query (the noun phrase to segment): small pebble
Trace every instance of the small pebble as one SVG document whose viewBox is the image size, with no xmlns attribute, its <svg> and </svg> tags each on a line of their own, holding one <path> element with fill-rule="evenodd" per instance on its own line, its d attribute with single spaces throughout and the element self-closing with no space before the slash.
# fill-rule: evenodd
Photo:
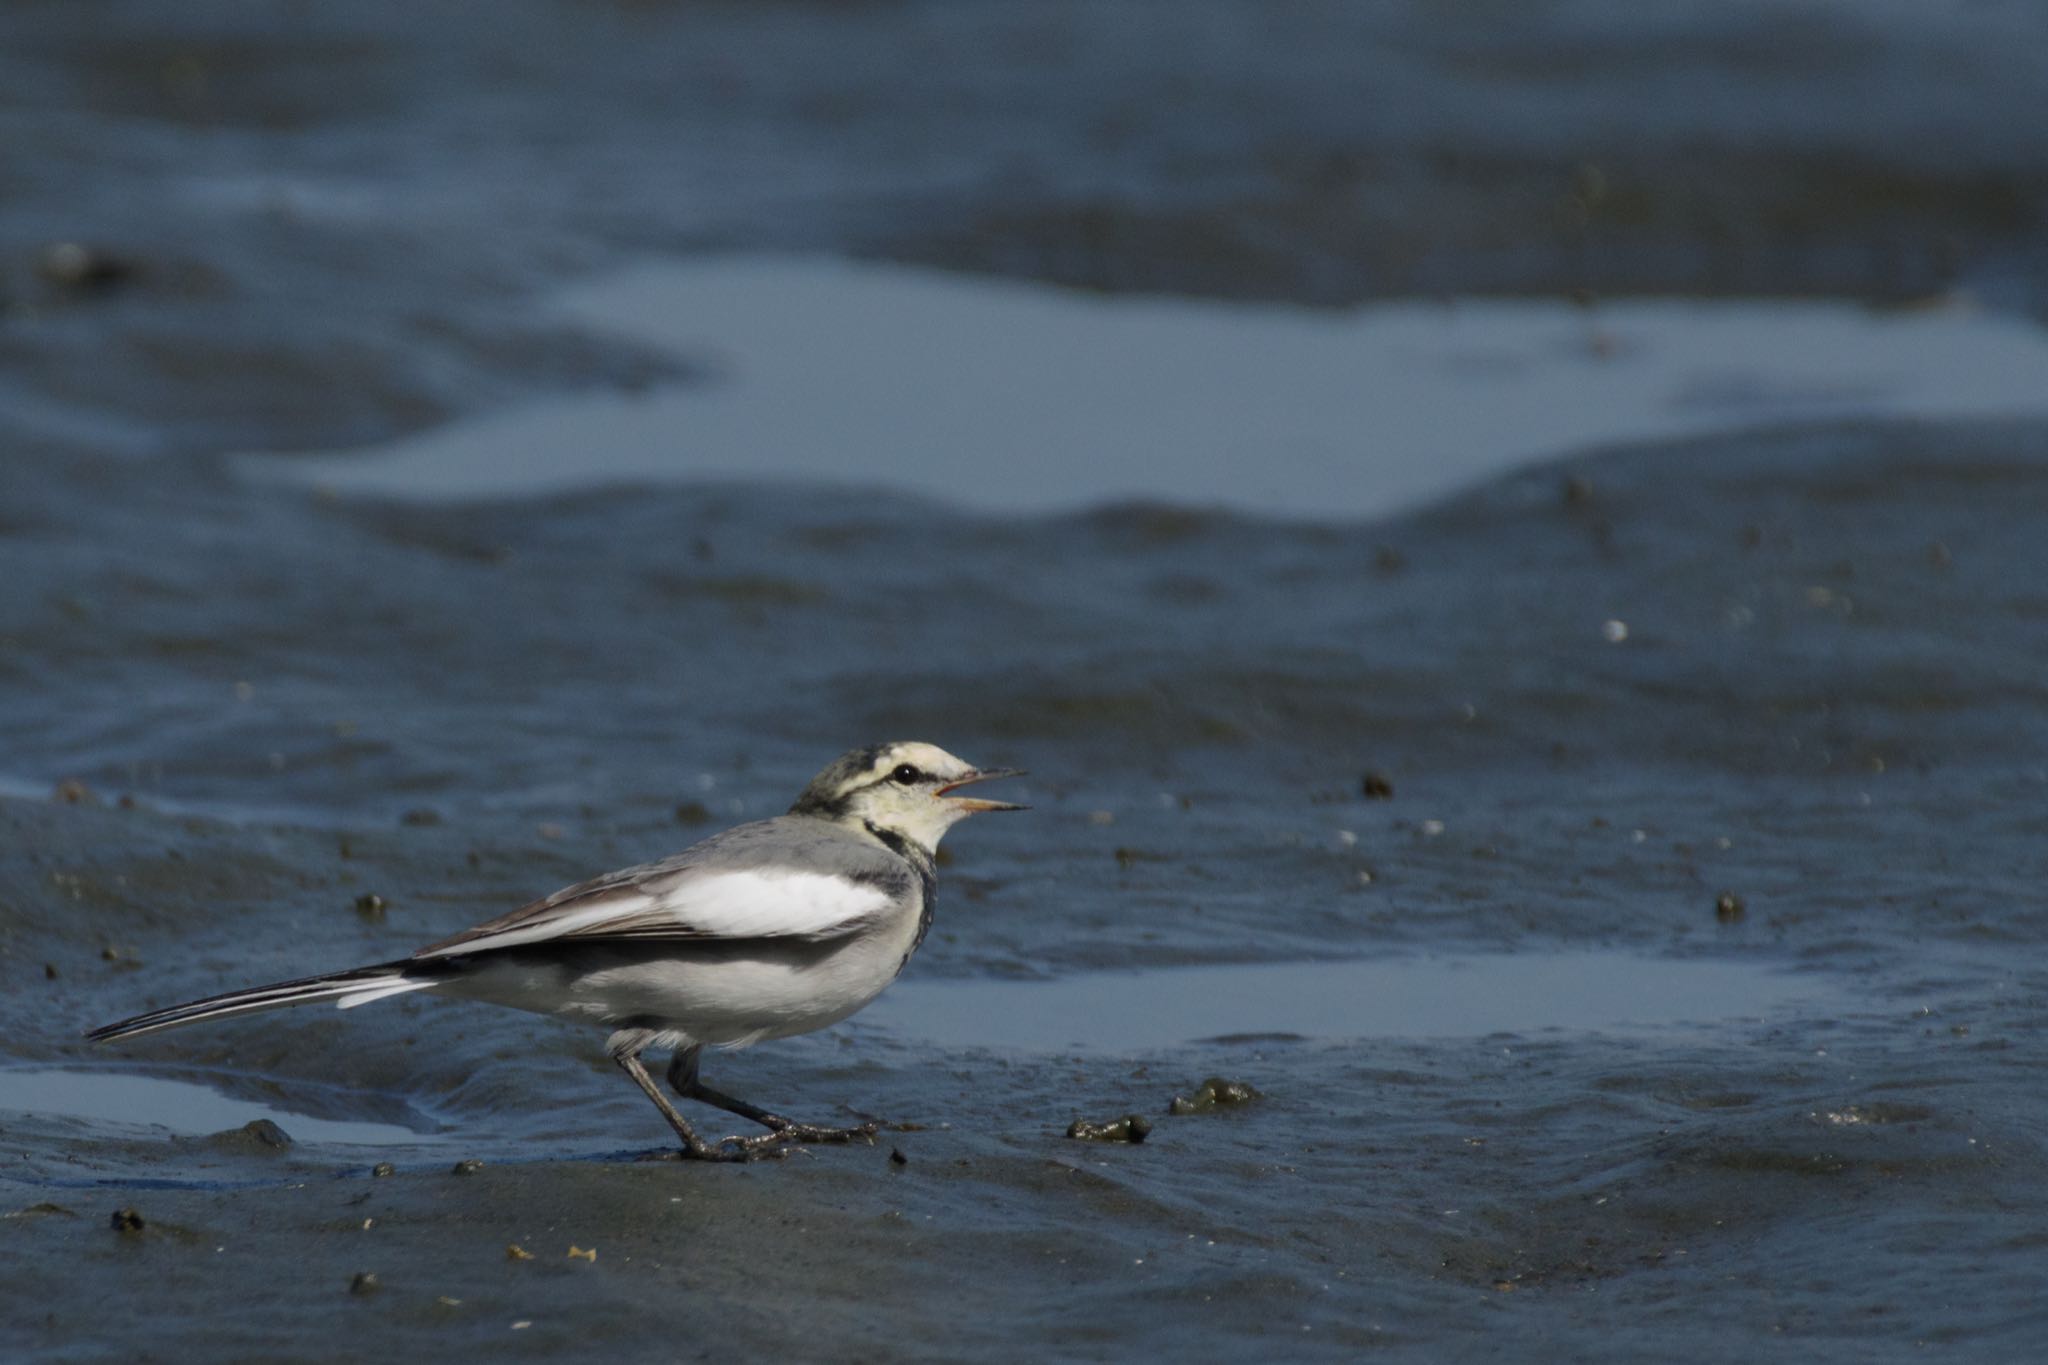
<svg viewBox="0 0 2048 1365">
<path fill-rule="evenodd" d="M 1609 619 L 1604 622 L 1601 628 L 1603 639 L 1610 643 L 1618 644 L 1626 641 L 1629 637 L 1629 628 L 1626 623 L 1618 619 Z"/>
<path fill-rule="evenodd" d="M 110 1219 L 110 1225 L 114 1230 L 126 1234 L 140 1233 L 146 1225 L 142 1216 L 134 1208 L 121 1208 L 114 1212 Z"/>
<path fill-rule="evenodd" d="M 1393 785 L 1388 777 L 1378 771 L 1367 771 L 1361 781 L 1361 793 L 1366 799 L 1377 800 L 1390 799 L 1394 793 Z"/>
<path fill-rule="evenodd" d="M 1715 905 L 1715 915 L 1718 922 L 1728 924 L 1741 921 L 1746 913 L 1746 905 L 1740 896 L 1732 892 L 1723 892 L 1717 898 Z"/>
<path fill-rule="evenodd" d="M 375 1293 L 382 1287 L 379 1278 L 374 1272 L 362 1271 L 355 1274 L 350 1282 L 349 1293 L 356 1296 L 367 1296 Z"/>
<path fill-rule="evenodd" d="M 1133 1114 L 1115 1120 L 1100 1122 L 1076 1119 L 1064 1133 L 1070 1139 L 1109 1142 L 1142 1143 L 1153 1129 L 1150 1121 L 1141 1115 Z"/>
<path fill-rule="evenodd" d="M 1174 1096 L 1167 1111 L 1172 1115 L 1181 1116 L 1209 1111 L 1219 1108 L 1246 1105 L 1262 1097 L 1261 1093 L 1247 1083 L 1220 1077 L 1210 1077 L 1191 1096 Z"/>
<path fill-rule="evenodd" d="M 515 1261 L 526 1261 L 534 1259 L 534 1255 L 515 1242 L 507 1245 L 506 1251 L 507 1259 Z"/>
<path fill-rule="evenodd" d="M 598 1257 L 596 1248 L 584 1249 L 572 1244 L 567 1253 L 568 1258 L 579 1259 L 594 1263 Z"/>
<path fill-rule="evenodd" d="M 485 1163 L 480 1159 L 468 1158 L 460 1160 L 453 1165 L 450 1173 L 457 1176 L 466 1176 L 471 1175 L 482 1169 Z"/>
<path fill-rule="evenodd" d="M 37 273 L 49 284 L 80 292 L 107 290 L 126 281 L 135 273 L 136 267 L 129 261 L 100 249 L 73 241 L 55 241 L 44 247 L 37 261 Z"/>
<path fill-rule="evenodd" d="M 380 895 L 373 893 L 365 893 L 356 897 L 353 903 L 355 911 L 364 918 L 375 921 L 383 919 L 389 903 Z"/>
<path fill-rule="evenodd" d="M 899 1148 L 892 1148 L 889 1158 L 890 1163 L 897 1166 L 904 1166 L 908 1164 L 910 1158 Z"/>
<path fill-rule="evenodd" d="M 389 1162 L 380 1162 L 373 1167 L 370 1174 L 374 1178 L 383 1178 L 395 1175 L 395 1166 Z"/>
<path fill-rule="evenodd" d="M 239 1131 L 261 1146 L 276 1149 L 284 1149 L 293 1146 L 293 1140 L 282 1127 L 270 1119 L 257 1119 L 246 1124 Z"/>
</svg>

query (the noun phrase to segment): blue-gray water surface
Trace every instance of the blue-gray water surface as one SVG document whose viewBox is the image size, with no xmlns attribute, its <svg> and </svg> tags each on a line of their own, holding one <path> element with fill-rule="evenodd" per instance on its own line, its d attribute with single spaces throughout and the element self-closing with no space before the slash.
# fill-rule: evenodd
<svg viewBox="0 0 2048 1365">
<path fill-rule="evenodd" d="M 2038 309 L 2048 143 L 2008 109 L 2040 80 L 2039 16 L 2018 7 L 1260 7 L 1202 3 L 1171 28 L 1092 6 L 550 6 L 532 0 L 485 27 L 374 4 L 271 21 L 238 7 L 9 10 L 9 171 L 0 418 L 0 1357 L 329 1360 L 456 1348 L 500 1357 L 1093 1359 L 1130 1354 L 1475 1360 L 2028 1359 L 2048 1325 L 2042 850 L 2048 830 L 2048 421 L 2026 404 L 1904 414 L 1879 392 L 1755 422 L 1641 428 L 1357 511 L 1386 446 L 1364 418 L 1330 497 L 1193 505 L 1134 461 L 1103 476 L 1141 498 L 946 498 L 852 462 L 834 479 L 616 481 L 594 451 L 584 476 L 412 498 L 256 470 L 250 452 L 402 452 L 407 435 L 609 393 L 717 396 L 725 362 L 572 326 L 540 303 L 566 283 L 708 246 L 871 255 L 1072 285 L 1313 305 L 1462 294 L 1824 295 L 1855 304 Z M 416 998 L 252 1018 L 99 1048 L 79 1031 L 157 1003 L 397 955 L 560 886 L 775 811 L 846 746 L 900 736 L 1025 769 L 1030 814 L 971 821 L 948 838 L 936 924 L 895 995 L 836 1030 L 706 1060 L 710 1083 L 808 1119 L 885 1121 L 879 1141 L 733 1169 L 657 1160 L 668 1131 L 582 1030 L 525 1015 Z M 1135 1114 L 1151 1125 L 1136 1145 L 1065 1136 Z M 1210 1077 L 1250 1086 L 1245 1104 L 1200 1104 Z"/>
</svg>

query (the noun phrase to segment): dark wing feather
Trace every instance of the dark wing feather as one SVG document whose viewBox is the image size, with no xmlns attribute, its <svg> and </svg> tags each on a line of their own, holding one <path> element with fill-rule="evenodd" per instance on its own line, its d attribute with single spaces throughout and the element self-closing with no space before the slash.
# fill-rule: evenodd
<svg viewBox="0 0 2048 1365">
<path fill-rule="evenodd" d="M 671 858 L 590 879 L 419 950 L 414 958 L 432 958 L 554 941 L 742 940 L 768 938 L 820 941 L 852 934 L 917 893 L 917 871 L 896 854 L 828 822 L 807 817 L 787 816 L 736 828 Z"/>
</svg>

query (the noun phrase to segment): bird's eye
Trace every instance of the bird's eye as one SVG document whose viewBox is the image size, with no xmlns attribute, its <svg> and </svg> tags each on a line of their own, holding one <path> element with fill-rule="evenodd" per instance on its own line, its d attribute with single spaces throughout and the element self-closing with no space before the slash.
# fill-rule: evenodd
<svg viewBox="0 0 2048 1365">
<path fill-rule="evenodd" d="M 907 785 L 915 783 L 921 780 L 924 775 L 914 766 L 906 763 L 896 767 L 890 774 L 890 780 L 898 783 Z"/>
</svg>

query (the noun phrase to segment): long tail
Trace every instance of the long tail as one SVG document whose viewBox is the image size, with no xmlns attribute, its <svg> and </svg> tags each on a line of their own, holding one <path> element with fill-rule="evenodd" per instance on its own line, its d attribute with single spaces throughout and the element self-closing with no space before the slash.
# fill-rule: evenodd
<svg viewBox="0 0 2048 1365">
<path fill-rule="evenodd" d="M 205 1021 L 330 999 L 345 1010 L 384 997 L 434 987 L 440 975 L 408 959 L 232 992 L 152 1011 L 93 1029 L 84 1036 L 91 1041 L 105 1041 Z"/>
</svg>

